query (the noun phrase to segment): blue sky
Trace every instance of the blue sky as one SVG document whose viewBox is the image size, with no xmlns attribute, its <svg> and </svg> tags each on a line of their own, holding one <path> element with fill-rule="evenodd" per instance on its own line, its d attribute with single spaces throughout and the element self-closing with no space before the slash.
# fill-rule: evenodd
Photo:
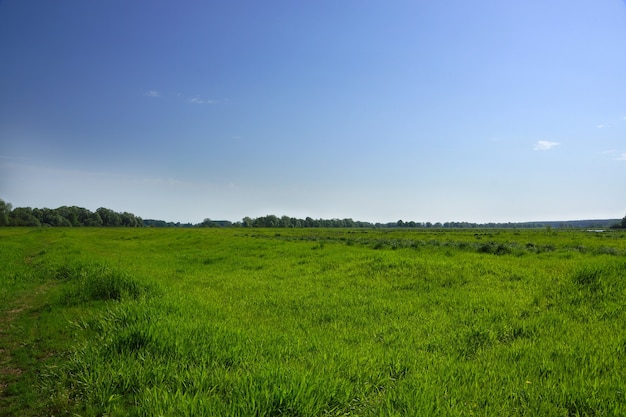
<svg viewBox="0 0 626 417">
<path fill-rule="evenodd" d="M 175 1 L 5 0 L 0 2 L 0 198 L 16 206 L 49 207 L 76 205 L 94 210 L 101 206 L 147 218 L 196 223 L 206 218 L 236 220 L 268 214 L 387 222 L 397 220 L 490 222 L 622 218 L 626 212 L 626 3 L 620 0 L 536 0 L 509 2 L 499 0 L 403 1 L 324 0 L 308 1 Z"/>
</svg>

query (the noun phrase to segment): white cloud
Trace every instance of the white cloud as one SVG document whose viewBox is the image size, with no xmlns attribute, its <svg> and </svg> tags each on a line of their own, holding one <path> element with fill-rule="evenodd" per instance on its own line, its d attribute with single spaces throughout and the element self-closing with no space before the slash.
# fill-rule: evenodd
<svg viewBox="0 0 626 417">
<path fill-rule="evenodd" d="M 543 151 L 551 150 L 553 148 L 559 145 L 560 145 L 560 143 L 540 140 L 535 144 L 534 149 L 534 150 Z"/>
<path fill-rule="evenodd" d="M 596 128 L 601 129 L 608 127 L 610 126 L 603 124 L 598 124 L 597 126 L 596 124 Z"/>
<path fill-rule="evenodd" d="M 615 159 L 615 160 L 622 161 L 626 161 L 626 153 L 622 153 L 616 158 Z"/>
<path fill-rule="evenodd" d="M 212 99 L 204 99 L 197 95 L 186 99 L 186 103 L 197 104 L 213 104 L 219 101 L 218 100 Z M 144 96 L 151 98 L 159 98 L 163 97 L 159 91 L 155 90 L 149 90 L 144 93 Z M 177 93 L 172 94 L 174 95 L 183 98 L 183 94 Z"/>
<path fill-rule="evenodd" d="M 216 101 L 214 100 L 205 100 L 198 97 L 195 97 L 190 99 L 189 98 L 188 102 L 194 104 L 212 104 Z"/>
</svg>

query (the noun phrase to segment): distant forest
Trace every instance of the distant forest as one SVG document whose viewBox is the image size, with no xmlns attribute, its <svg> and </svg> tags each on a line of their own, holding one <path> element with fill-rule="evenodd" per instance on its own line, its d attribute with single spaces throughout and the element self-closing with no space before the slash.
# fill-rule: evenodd
<svg viewBox="0 0 626 417">
<path fill-rule="evenodd" d="M 543 228 L 547 227 L 556 228 L 626 228 L 626 216 L 622 219 L 563 221 L 490 223 L 451 222 L 439 223 L 407 221 L 400 220 L 396 222 L 376 223 L 356 221 L 349 218 L 343 219 L 315 219 L 308 217 L 301 219 L 285 216 L 269 215 L 255 218 L 245 217 L 240 222 L 233 222 L 225 220 L 212 220 L 208 218 L 198 224 L 174 222 L 168 222 L 161 220 L 143 219 L 129 212 L 118 212 L 102 207 L 93 212 L 87 209 L 75 206 L 63 206 L 55 209 L 23 207 L 13 208 L 11 204 L 0 199 L 0 226 L 61 227 L 147 227 L 166 228 L 233 227 L 292 228 Z"/>
<path fill-rule="evenodd" d="M 54 209 L 45 208 L 41 209 L 37 208 L 25 207 L 12 208 L 11 204 L 7 203 L 0 199 L 0 226 L 26 226 L 37 227 L 41 226 L 64 227 L 144 227 L 143 220 L 131 213 L 124 212 L 120 213 L 114 211 L 106 208 L 99 208 L 94 212 L 84 208 L 73 206 L 64 206 Z"/>
</svg>

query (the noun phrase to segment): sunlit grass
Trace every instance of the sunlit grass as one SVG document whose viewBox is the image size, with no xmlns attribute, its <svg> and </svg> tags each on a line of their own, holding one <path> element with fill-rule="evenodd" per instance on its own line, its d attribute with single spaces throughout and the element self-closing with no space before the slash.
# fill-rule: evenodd
<svg viewBox="0 0 626 417">
<path fill-rule="evenodd" d="M 33 347 L 49 357 L 41 364 L 14 356 L 10 366 L 39 367 L 38 376 L 6 378 L 12 385 L 26 379 L 45 395 L 28 407 L 20 399 L 35 395 L 25 387 L 2 400 L 25 415 L 38 415 L 44 410 L 85 415 L 220 415 L 370 415 L 553 415 L 624 415 L 626 411 L 624 351 L 626 347 L 625 313 L 626 241 L 620 232 L 595 234 L 578 231 L 469 231 L 279 230 L 240 229 L 218 230 L 152 230 L 90 229 L 40 230 L 0 230 L 5 298 L 45 284 L 45 295 L 16 320 L 24 330 L 9 330 L 10 341 L 28 332 L 40 339 Z M 36 326 L 37 320 L 54 323 L 58 336 Z"/>
</svg>

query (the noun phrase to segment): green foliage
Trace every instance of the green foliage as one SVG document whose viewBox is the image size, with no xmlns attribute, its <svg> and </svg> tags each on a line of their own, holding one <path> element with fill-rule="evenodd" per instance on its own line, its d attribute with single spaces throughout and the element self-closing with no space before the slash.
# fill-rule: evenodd
<svg viewBox="0 0 626 417">
<path fill-rule="evenodd" d="M 56 209 L 42 208 L 44 209 L 25 207 L 20 207 L 13 209 L 11 205 L 0 199 L 0 226 L 32 226 L 75 227 L 85 226 L 94 227 L 102 226 L 111 227 L 119 226 L 130 227 L 140 227 L 144 225 L 142 219 L 130 213 L 117 213 L 109 209 L 103 208 L 99 208 L 96 212 L 92 212 L 84 208 L 73 206 L 71 207 L 63 206 Z"/>
<path fill-rule="evenodd" d="M 11 326 L 0 329 L 0 347 L 11 356 L 0 363 L 0 415 L 216 416 L 329 415 L 398 416 L 540 415 L 544 416 L 625 415 L 626 337 L 624 299 L 626 295 L 626 240 L 619 230 L 604 233 L 482 230 L 462 231 L 442 230 L 301 229 L 267 230 L 255 228 L 160 229 L 0 229 L 0 315 Z M 23 369 L 19 375 L 9 376 L 9 369 Z"/>
<path fill-rule="evenodd" d="M 9 215 L 12 209 L 12 208 L 11 204 L 4 202 L 1 198 L 0 200 L 0 226 L 8 226 L 9 224 Z"/>
<path fill-rule="evenodd" d="M 75 264 L 71 265 L 64 265 L 58 268 L 54 273 L 54 278 L 59 280 L 70 281 L 64 288 L 62 295 L 62 302 L 66 304 L 74 304 L 84 302 L 101 300 L 104 301 L 109 300 L 136 299 L 146 292 L 146 287 L 141 285 L 136 279 L 124 271 L 112 268 L 104 264 Z"/>
<path fill-rule="evenodd" d="M 620 222 L 616 223 L 611 226 L 614 229 L 626 229 L 626 215 Z"/>
<path fill-rule="evenodd" d="M 32 208 L 28 207 L 23 208 L 19 207 L 11 211 L 9 215 L 9 225 L 14 226 L 41 226 L 41 222 L 35 215 Z"/>
<path fill-rule="evenodd" d="M 12 210 L 11 204 L 6 203 L 0 199 L 0 226 L 34 226 L 77 227 L 81 226 L 96 227 L 160 227 L 177 228 L 208 227 L 233 227 L 280 228 L 369 228 L 386 229 L 405 228 L 452 229 L 456 228 L 469 229 L 491 228 L 510 229 L 519 227 L 527 229 L 545 227 L 548 234 L 552 234 L 553 225 L 560 228 L 600 228 L 609 227 L 616 228 L 626 228 L 626 217 L 618 224 L 613 224 L 614 220 L 585 220 L 561 222 L 527 223 L 489 223 L 481 224 L 464 222 L 426 223 L 399 220 L 395 222 L 385 223 L 373 223 L 354 220 L 350 218 L 338 219 L 315 219 L 308 217 L 301 219 L 284 215 L 280 218 L 275 215 L 269 215 L 256 218 L 244 217 L 241 222 L 233 223 L 227 220 L 212 220 L 206 217 L 203 222 L 196 224 L 175 222 L 168 222 L 150 219 L 144 220 L 128 212 L 119 213 L 109 209 L 101 207 L 93 213 L 84 208 L 63 206 L 56 209 L 21 207 Z"/>
</svg>

